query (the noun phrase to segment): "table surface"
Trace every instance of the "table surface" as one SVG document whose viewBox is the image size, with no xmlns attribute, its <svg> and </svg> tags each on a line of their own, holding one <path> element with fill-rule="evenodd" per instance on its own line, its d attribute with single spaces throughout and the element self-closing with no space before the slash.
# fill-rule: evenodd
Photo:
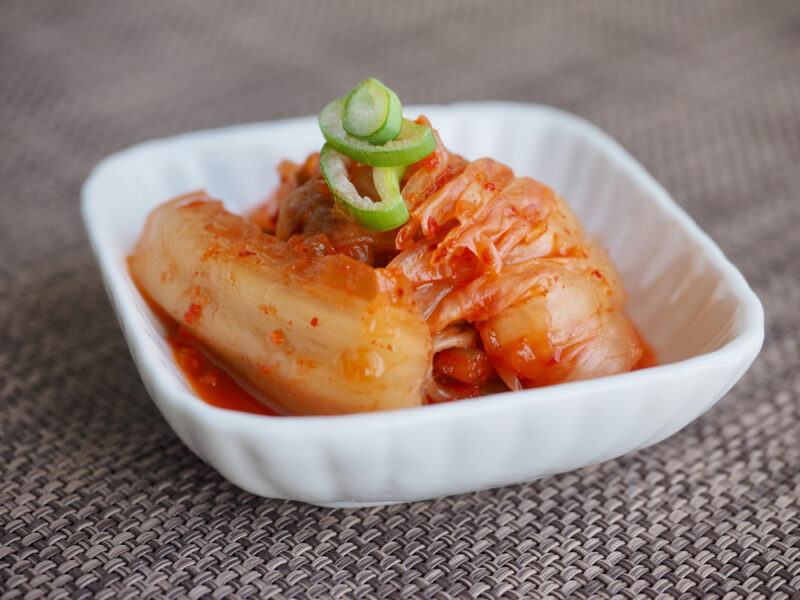
<svg viewBox="0 0 800 600">
<path fill-rule="evenodd" d="M 3 598 L 265 597 L 274 598 L 491 597 L 789 597 L 800 593 L 800 27 L 800 2 L 703 1 L 647 2 L 410 1 L 272 2 L 141 1 L 134 3 L 4 0 L 0 6 L 0 355 L 0 592 Z M 78 197 L 81 183 L 102 156 L 144 139 L 211 127 L 311 113 L 367 74 L 386 80 L 409 103 L 504 99 L 551 104 L 587 117 L 622 142 L 667 188 L 741 269 L 766 306 L 766 346 L 748 374 L 714 409 L 668 441 L 617 460 L 524 485 L 390 508 L 333 510 L 255 497 L 229 484 L 186 449 L 166 425 L 142 387 L 110 307 L 80 222 Z"/>
</svg>

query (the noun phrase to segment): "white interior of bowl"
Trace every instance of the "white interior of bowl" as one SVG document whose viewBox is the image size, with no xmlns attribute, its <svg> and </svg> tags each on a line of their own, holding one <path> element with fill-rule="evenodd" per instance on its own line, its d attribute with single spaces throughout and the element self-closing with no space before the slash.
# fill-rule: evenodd
<svg viewBox="0 0 800 600">
<path fill-rule="evenodd" d="M 667 210 L 664 202 L 654 201 L 652 183 L 638 179 L 630 165 L 636 163 L 611 140 L 581 120 L 553 109 L 507 104 L 468 104 L 445 107 L 407 108 L 406 115 L 422 110 L 431 120 L 448 146 L 471 160 L 485 155 L 509 164 L 518 175 L 530 175 L 550 185 L 569 202 L 587 229 L 604 243 L 620 271 L 629 295 L 628 312 L 656 351 L 661 363 L 670 363 L 719 349 L 742 329 L 742 309 L 725 278 L 687 230 L 684 216 Z M 300 161 L 323 143 L 314 119 L 308 118 L 197 133 L 143 144 L 107 159 L 87 187 L 86 196 L 94 202 L 83 210 L 90 212 L 97 242 L 104 246 L 122 279 L 127 279 L 124 262 L 142 228 L 147 213 L 158 204 L 178 194 L 202 188 L 224 201 L 232 211 L 243 212 L 264 198 L 278 182 L 274 167 L 284 158 Z M 156 321 L 150 318 L 148 326 L 153 344 L 168 369 L 178 375 Z M 140 310 L 152 317 L 143 302 L 138 300 Z M 130 280 L 118 282 L 133 291 Z"/>
</svg>

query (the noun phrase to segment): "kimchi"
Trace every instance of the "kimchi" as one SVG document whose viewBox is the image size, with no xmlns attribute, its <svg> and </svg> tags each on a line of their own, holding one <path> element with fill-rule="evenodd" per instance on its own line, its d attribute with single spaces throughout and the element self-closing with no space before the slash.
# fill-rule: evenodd
<svg viewBox="0 0 800 600">
<path fill-rule="evenodd" d="M 408 407 L 628 372 L 641 360 L 644 345 L 625 312 L 626 295 L 620 277 L 603 247 L 586 233 L 566 202 L 544 183 L 513 173 L 510 168 L 488 157 L 470 161 L 448 150 L 425 117 L 410 121 L 397 117 L 390 90 L 375 80 L 366 80 L 347 97 L 330 104 L 319 117 L 327 145 L 300 163 L 285 161 L 278 166 L 280 184 L 249 216 L 236 216 L 200 191 L 155 208 L 130 259 L 131 274 L 148 297 L 246 384 L 292 414 L 332 414 Z"/>
</svg>

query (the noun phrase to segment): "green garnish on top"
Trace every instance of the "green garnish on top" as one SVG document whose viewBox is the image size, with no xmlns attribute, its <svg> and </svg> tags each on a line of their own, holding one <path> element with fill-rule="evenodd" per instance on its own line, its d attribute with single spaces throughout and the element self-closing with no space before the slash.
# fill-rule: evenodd
<svg viewBox="0 0 800 600">
<path fill-rule="evenodd" d="M 402 118 L 402 106 L 396 94 L 377 80 L 371 78 L 362 82 L 345 97 L 332 101 L 319 114 L 319 125 L 327 144 L 321 149 L 320 166 L 325 180 L 335 199 L 346 207 L 351 215 L 365 228 L 382 231 L 397 228 L 410 218 L 399 188 L 400 172 L 408 165 L 423 159 L 436 149 L 436 138 L 429 127 Z M 359 195 L 348 176 L 345 157 L 373 167 L 373 182 L 380 198 L 376 201 Z"/>
</svg>

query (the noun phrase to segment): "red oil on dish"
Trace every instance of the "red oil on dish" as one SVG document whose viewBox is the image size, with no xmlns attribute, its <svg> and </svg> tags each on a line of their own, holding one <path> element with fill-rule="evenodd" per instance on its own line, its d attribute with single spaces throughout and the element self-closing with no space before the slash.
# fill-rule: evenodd
<svg viewBox="0 0 800 600">
<path fill-rule="evenodd" d="M 170 346 L 176 363 L 198 397 L 212 406 L 254 414 L 274 416 L 282 415 L 267 405 L 245 389 L 229 372 L 215 363 L 211 358 L 211 354 L 197 338 L 156 304 L 138 285 L 145 300 L 166 331 L 166 339 Z M 190 323 L 191 318 L 183 317 Z"/>
<path fill-rule="evenodd" d="M 161 318 L 168 330 L 167 340 L 171 347 L 177 364 L 186 377 L 195 393 L 207 403 L 217 407 L 262 415 L 281 416 L 277 412 L 261 402 L 246 390 L 227 372 L 212 361 L 200 342 L 185 329 L 174 323 Z"/>
<path fill-rule="evenodd" d="M 649 345 L 640 332 L 637 331 L 643 352 L 641 357 L 632 370 L 638 370 L 658 366 L 657 356 L 653 348 Z"/>
</svg>

